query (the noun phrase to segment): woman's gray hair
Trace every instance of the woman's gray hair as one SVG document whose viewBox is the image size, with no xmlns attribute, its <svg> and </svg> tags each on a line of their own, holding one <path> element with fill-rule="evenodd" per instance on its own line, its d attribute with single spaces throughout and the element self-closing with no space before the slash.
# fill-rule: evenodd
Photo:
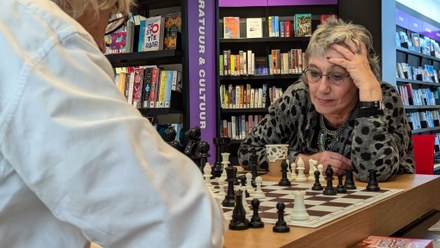
<svg viewBox="0 0 440 248">
<path fill-rule="evenodd" d="M 373 48 L 373 39 L 371 34 L 364 26 L 344 22 L 343 20 L 335 18 L 328 18 L 325 23 L 318 26 L 318 27 L 314 32 L 310 40 L 306 51 L 304 57 L 305 66 L 307 67 L 310 56 L 324 56 L 326 52 L 331 44 L 338 44 L 346 46 L 345 42 L 349 41 L 353 41 L 359 50 L 362 43 L 366 45 L 368 56 L 369 65 L 379 82 L 381 79 L 379 60 Z"/>
<path fill-rule="evenodd" d="M 120 13 L 127 16 L 131 8 L 134 4 L 133 0 L 51 0 L 55 3 L 64 11 L 68 14 L 73 18 L 76 19 L 81 16 L 87 11 L 91 11 L 95 12 L 94 15 L 97 19 L 99 16 L 99 11 L 108 9 L 112 9 L 112 14 Z"/>
</svg>

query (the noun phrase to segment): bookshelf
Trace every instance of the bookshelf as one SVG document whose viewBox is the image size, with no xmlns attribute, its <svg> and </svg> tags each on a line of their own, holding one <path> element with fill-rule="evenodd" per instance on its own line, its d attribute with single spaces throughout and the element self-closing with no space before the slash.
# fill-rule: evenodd
<svg viewBox="0 0 440 248">
<path fill-rule="evenodd" d="M 246 134 L 265 115 L 270 104 L 274 101 L 292 84 L 300 78 L 303 67 L 301 65 L 302 55 L 308 45 L 309 37 L 297 37 L 294 32 L 295 14 L 311 14 L 311 27 L 313 31 L 320 22 L 321 15 L 337 14 L 337 1 L 319 1 L 313 4 L 308 1 L 290 1 L 286 6 L 286 1 L 242 1 L 238 4 L 233 1 L 219 1 L 217 32 L 218 41 L 217 48 L 217 121 L 217 136 L 232 138 L 229 150 L 231 154 L 230 159 L 233 164 L 238 164 L 237 151 L 240 143 Z M 231 38 L 225 35 L 225 17 L 238 17 L 239 33 L 238 37 Z M 248 18 L 261 18 L 261 33 L 248 39 Z M 277 22 L 283 23 L 277 28 L 278 34 L 271 33 L 268 28 Z M 232 60 L 241 62 L 237 67 L 237 72 L 230 72 Z M 279 18 L 275 22 L 271 20 L 275 17 Z M 281 35 L 288 30 L 289 35 Z M 288 58 L 283 60 L 283 56 Z"/>
<path fill-rule="evenodd" d="M 176 49 L 165 49 L 156 51 L 121 53 L 107 54 L 106 56 L 114 68 L 120 67 L 143 66 L 157 65 L 160 69 L 171 69 L 181 72 L 181 76 L 182 88 L 181 92 L 171 91 L 171 100 L 169 108 L 148 108 L 142 107 L 138 108 L 142 115 L 151 120 L 158 120 L 159 124 L 176 123 L 182 123 L 185 130 L 189 129 L 189 112 L 188 105 L 183 104 L 188 100 L 188 91 L 186 84 L 188 81 L 187 49 L 183 49 L 187 44 L 186 40 L 187 36 L 185 32 L 185 20 L 187 4 L 187 0 L 172 0 L 168 1 L 148 0 L 139 0 L 136 8 L 133 13 L 148 17 L 158 15 L 164 15 L 168 13 L 180 12 L 182 20 L 182 33 Z M 134 46 L 132 50 L 137 51 L 137 46 Z"/>
<path fill-rule="evenodd" d="M 396 4 L 396 86 L 404 103 L 408 120 L 412 126 L 412 131 L 414 135 L 435 134 L 435 144 L 434 148 L 436 157 L 440 157 L 440 83 L 439 79 L 440 67 L 440 59 L 439 40 L 437 40 L 424 30 L 425 17 L 418 13 L 399 3 Z M 440 28 L 440 24 L 430 20 L 429 25 L 435 25 Z"/>
</svg>

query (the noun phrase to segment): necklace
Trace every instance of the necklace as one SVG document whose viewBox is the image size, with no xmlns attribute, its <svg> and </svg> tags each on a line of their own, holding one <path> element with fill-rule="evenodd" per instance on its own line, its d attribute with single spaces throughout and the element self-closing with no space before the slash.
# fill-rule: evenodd
<svg viewBox="0 0 440 248">
<path fill-rule="evenodd" d="M 318 134 L 318 147 L 320 151 L 324 151 L 324 150 L 328 151 L 332 150 L 334 146 L 338 143 L 342 134 L 344 134 L 347 129 L 348 125 L 348 122 L 351 116 L 351 113 L 350 115 L 347 119 L 343 124 L 342 126 L 335 130 L 329 130 L 326 126 L 324 122 L 324 119 L 322 115 L 320 115 L 320 130 Z"/>
</svg>

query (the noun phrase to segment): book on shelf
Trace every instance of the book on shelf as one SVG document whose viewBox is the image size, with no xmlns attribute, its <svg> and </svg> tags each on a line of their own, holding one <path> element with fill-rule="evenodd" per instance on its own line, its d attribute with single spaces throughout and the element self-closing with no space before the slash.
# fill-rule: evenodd
<svg viewBox="0 0 440 248">
<path fill-rule="evenodd" d="M 149 104 L 149 108 L 153 108 L 156 106 L 157 96 L 159 84 L 159 76 L 160 74 L 159 69 L 158 67 L 154 67 L 152 71 L 152 74 L 150 84 Z"/>
<path fill-rule="evenodd" d="M 312 17 L 310 13 L 306 13 L 302 14 L 295 14 L 295 36 L 298 37 L 310 37 L 312 34 Z"/>
<path fill-rule="evenodd" d="M 329 19 L 332 18 L 336 19 L 338 18 L 336 14 L 321 14 L 320 17 L 320 23 L 323 24 Z"/>
<path fill-rule="evenodd" d="M 182 27 L 181 12 L 172 12 L 174 13 L 169 13 L 165 15 L 164 14 L 165 22 L 165 29 L 163 49 L 177 49 L 178 42 L 182 42 L 178 39 L 181 35 Z"/>
<path fill-rule="evenodd" d="M 124 28 L 119 29 L 114 32 L 110 34 L 105 36 L 105 42 L 107 46 L 106 52 L 104 53 L 108 54 L 123 53 L 129 52 L 127 50 L 127 31 L 125 26 L 122 27 Z"/>
<path fill-rule="evenodd" d="M 223 17 L 223 27 L 224 31 L 223 38 L 228 39 L 233 39 L 240 38 L 240 18 L 238 17 L 228 16 L 230 17 Z"/>
<path fill-rule="evenodd" d="M 167 71 L 165 70 L 160 70 L 159 75 L 159 83 L 157 89 L 157 97 L 155 107 L 158 108 L 164 108 L 165 104 L 165 96 L 167 89 L 166 90 L 167 84 Z"/>
<path fill-rule="evenodd" d="M 165 18 L 161 16 L 152 16 L 154 17 L 149 17 L 145 20 L 141 20 L 139 40 L 138 51 L 155 51 L 163 49 L 164 31 L 164 26 Z"/>
<path fill-rule="evenodd" d="M 283 29 L 283 37 L 291 37 L 293 32 L 292 28 L 292 24 L 291 20 L 285 20 L 283 23 L 284 28 Z"/>
<path fill-rule="evenodd" d="M 263 31 L 262 18 L 246 18 L 246 38 L 262 38 L 263 36 Z"/>
<path fill-rule="evenodd" d="M 375 248 L 384 248 L 382 247 L 391 248 L 433 248 L 433 244 L 432 240 L 428 239 L 405 238 L 396 237 L 378 236 L 371 235 L 366 238 L 362 241 L 351 247 L 354 248 L 362 247 Z"/>
<path fill-rule="evenodd" d="M 143 108 L 147 108 L 149 107 L 149 103 L 150 95 L 151 84 L 153 73 L 154 68 L 152 67 L 148 67 L 144 69 L 144 77 L 142 89 L 143 90 L 142 95 L 142 106 Z"/>
<path fill-rule="evenodd" d="M 136 67 L 135 66 L 133 75 L 134 75 L 133 85 L 132 98 L 131 104 L 136 107 L 139 108 L 143 107 L 142 106 L 142 91 L 144 75 L 144 68 L 142 67 Z"/>
</svg>

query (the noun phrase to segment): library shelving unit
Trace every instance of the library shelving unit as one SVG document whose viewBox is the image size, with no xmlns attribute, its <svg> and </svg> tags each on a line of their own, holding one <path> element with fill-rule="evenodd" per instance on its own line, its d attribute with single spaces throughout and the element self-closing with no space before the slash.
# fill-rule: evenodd
<svg viewBox="0 0 440 248">
<path fill-rule="evenodd" d="M 219 1 L 217 35 L 218 39 L 217 50 L 218 59 L 217 74 L 217 137 L 231 137 L 231 143 L 229 147 L 231 161 L 236 164 L 238 146 L 248 131 L 265 115 L 270 104 L 290 85 L 297 81 L 301 75 L 302 68 L 288 67 L 294 69 L 282 71 L 283 67 L 281 59 L 276 62 L 269 55 L 279 56 L 283 53 L 289 53 L 290 58 L 298 54 L 301 61 L 301 51 L 303 54 L 311 37 L 295 37 L 294 28 L 294 20 L 295 14 L 311 14 L 312 29 L 313 31 L 320 22 L 321 15 L 337 14 L 337 4 L 317 5 L 306 5 L 307 1 L 293 1 L 300 3 L 296 5 L 289 5 L 272 1 L 251 1 L 242 1 L 238 7 L 235 3 L 227 4 L 231 1 Z M 238 17 L 239 23 L 239 37 L 235 38 L 225 37 L 224 22 L 224 17 Z M 291 27 L 289 37 L 282 37 L 283 25 L 280 24 L 279 35 L 271 35 L 269 31 L 269 24 L 275 23 L 268 18 L 276 15 L 280 22 L 290 22 Z M 247 24 L 248 18 L 261 18 L 261 34 L 256 38 L 247 38 Z M 237 68 L 237 73 L 229 72 L 226 66 L 229 62 L 229 70 L 232 68 L 230 55 L 236 56 L 241 62 L 246 56 L 246 66 L 243 71 L 243 62 Z M 279 71 L 271 73 L 270 63 L 278 63 Z M 247 55 L 241 56 L 240 50 Z M 254 57 L 250 56 L 250 52 L 254 54 Z M 294 62 L 290 61 L 289 66 Z M 297 49 L 292 53 L 292 49 Z M 278 49 L 278 54 L 274 53 Z"/>
<path fill-rule="evenodd" d="M 414 25 L 402 25 L 398 22 L 396 24 L 396 78 L 396 85 L 398 89 L 405 106 L 408 120 L 412 127 L 412 135 L 435 134 L 435 144 L 434 148 L 436 157 L 440 157 L 440 148 L 439 144 L 440 132 L 440 83 L 438 75 L 440 71 L 440 52 L 437 47 L 440 42 L 426 36 L 423 30 L 417 29 L 418 26 L 423 26 L 422 21 L 424 17 L 416 12 L 411 12 L 413 18 L 409 18 Z M 406 12 L 398 12 L 398 21 L 399 21 L 399 15 L 405 15 L 400 17 L 400 19 L 408 17 L 406 11 L 410 12 L 405 6 L 397 3 L 397 7 Z"/>
<path fill-rule="evenodd" d="M 186 0 L 172 0 L 168 1 L 158 0 L 139 0 L 134 11 L 135 14 L 139 14 L 146 17 L 180 11 L 182 20 L 182 31 L 181 38 L 178 42 L 177 49 L 170 49 L 155 51 L 108 54 L 106 56 L 114 68 L 121 67 L 155 65 L 161 68 L 169 66 L 176 67 L 182 72 L 182 92 L 178 92 L 172 91 L 170 106 L 169 108 L 138 108 L 143 115 L 151 120 L 160 116 L 177 115 L 178 122 L 182 122 L 185 130 L 189 125 L 188 106 L 182 103 L 187 102 L 188 94 L 186 83 L 188 81 L 187 64 L 186 66 L 187 49 L 184 49 L 187 44 L 187 35 L 185 31 L 186 19 Z"/>
</svg>

